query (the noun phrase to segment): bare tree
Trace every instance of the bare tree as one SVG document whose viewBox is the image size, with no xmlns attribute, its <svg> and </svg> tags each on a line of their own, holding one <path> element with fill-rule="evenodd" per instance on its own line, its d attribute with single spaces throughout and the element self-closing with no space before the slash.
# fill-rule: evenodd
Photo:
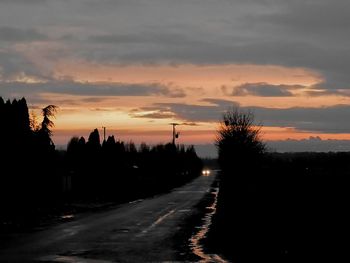
<svg viewBox="0 0 350 263">
<path fill-rule="evenodd" d="M 223 118 L 217 131 L 216 144 L 218 151 L 219 161 L 223 169 L 231 169 L 234 165 L 236 170 L 238 168 L 235 164 L 252 163 L 258 159 L 265 151 L 265 145 L 260 138 L 261 130 L 261 125 L 254 125 L 254 115 L 250 112 L 244 112 L 235 107 L 223 114 Z"/>
</svg>

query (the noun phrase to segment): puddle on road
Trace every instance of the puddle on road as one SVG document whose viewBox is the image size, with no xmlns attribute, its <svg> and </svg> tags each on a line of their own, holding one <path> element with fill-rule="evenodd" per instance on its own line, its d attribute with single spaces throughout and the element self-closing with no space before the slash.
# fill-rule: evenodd
<svg viewBox="0 0 350 263">
<path fill-rule="evenodd" d="M 118 229 L 113 229 L 112 232 L 123 233 L 129 233 L 130 231 L 130 229 L 126 228 L 122 228 Z"/>
<path fill-rule="evenodd" d="M 218 255 L 214 254 L 207 254 L 205 253 L 202 245 L 201 246 L 201 241 L 205 238 L 209 230 L 210 226 L 212 222 L 212 218 L 216 211 L 217 201 L 218 196 L 219 188 L 214 188 L 214 190 L 212 193 L 214 196 L 214 200 L 213 204 L 209 207 L 207 207 L 208 212 L 203 219 L 203 224 L 195 228 L 199 230 L 190 238 L 190 247 L 193 253 L 202 259 L 198 262 L 207 263 L 212 262 L 223 263 L 227 263 L 227 261 L 223 259 Z"/>
<path fill-rule="evenodd" d="M 74 215 L 72 214 L 65 214 L 67 215 L 63 215 L 62 214 L 61 219 L 66 220 L 75 218 L 74 217 Z"/>
<path fill-rule="evenodd" d="M 76 256 L 64 256 L 56 255 L 52 255 L 50 256 L 46 256 L 39 259 L 39 261 L 46 262 L 51 262 L 70 263 L 109 263 L 112 261 L 108 261 L 95 259 L 84 258 Z"/>
</svg>

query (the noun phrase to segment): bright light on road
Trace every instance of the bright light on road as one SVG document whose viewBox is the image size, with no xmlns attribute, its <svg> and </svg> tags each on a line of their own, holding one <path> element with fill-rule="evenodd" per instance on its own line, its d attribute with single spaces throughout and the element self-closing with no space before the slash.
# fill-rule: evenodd
<svg viewBox="0 0 350 263">
<path fill-rule="evenodd" d="M 202 171 L 202 175 L 206 176 L 210 175 L 210 170 L 206 169 Z"/>
</svg>

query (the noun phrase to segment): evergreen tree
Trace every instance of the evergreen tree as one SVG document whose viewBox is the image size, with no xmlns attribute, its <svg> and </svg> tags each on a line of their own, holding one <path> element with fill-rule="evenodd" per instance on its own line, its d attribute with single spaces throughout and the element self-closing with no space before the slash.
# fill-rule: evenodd
<svg viewBox="0 0 350 263">
<path fill-rule="evenodd" d="M 95 149 L 99 149 L 101 147 L 100 138 L 99 132 L 97 128 L 93 130 L 90 134 L 88 138 L 88 140 L 87 144 L 88 144 L 90 148 Z"/>
</svg>

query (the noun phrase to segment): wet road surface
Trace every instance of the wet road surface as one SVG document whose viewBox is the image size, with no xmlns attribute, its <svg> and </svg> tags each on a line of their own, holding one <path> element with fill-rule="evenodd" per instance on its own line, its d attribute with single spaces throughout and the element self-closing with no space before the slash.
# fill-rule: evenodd
<svg viewBox="0 0 350 263">
<path fill-rule="evenodd" d="M 8 242 L 5 246 L 0 248 L 0 262 L 7 262 L 125 262 L 175 261 L 179 251 L 176 250 L 179 246 L 173 237 L 180 228 L 181 223 L 191 213 L 191 209 L 210 191 L 210 187 L 215 178 L 214 174 L 210 176 L 201 176 L 185 186 L 176 189 L 169 193 L 152 198 L 128 203 L 111 210 L 87 215 L 81 215 L 68 222 L 56 225 L 34 233 L 20 234 Z"/>
</svg>

